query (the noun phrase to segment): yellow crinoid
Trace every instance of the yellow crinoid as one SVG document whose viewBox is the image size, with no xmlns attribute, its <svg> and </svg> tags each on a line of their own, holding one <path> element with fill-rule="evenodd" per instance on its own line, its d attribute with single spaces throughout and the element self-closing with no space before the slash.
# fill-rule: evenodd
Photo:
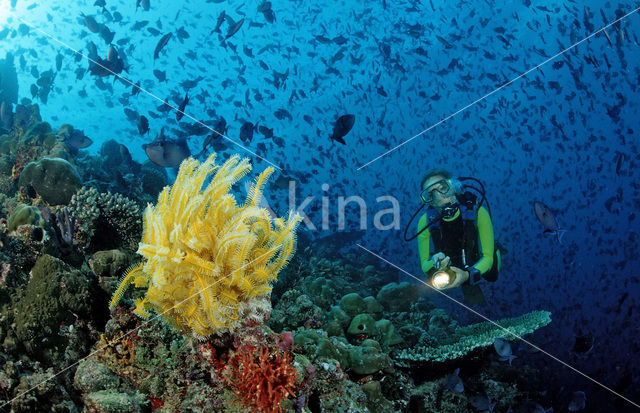
<svg viewBox="0 0 640 413">
<path fill-rule="evenodd" d="M 221 166 L 215 164 L 215 153 L 202 163 L 190 158 L 182 162 L 174 184 L 163 189 L 155 206 L 149 204 L 144 213 L 144 233 L 137 252 L 144 257 L 143 263 L 128 270 L 111 300 L 110 307 L 114 308 L 130 284 L 147 288 L 145 296 L 137 300 L 135 312 L 146 319 L 152 309 L 170 324 L 184 332 L 203 337 L 235 330 L 246 322 L 262 322 L 269 313 L 271 285 L 294 251 L 296 229 L 300 219 L 299 215 L 290 212 L 286 221 L 281 218 L 272 219 L 266 209 L 258 205 L 262 187 L 274 169 L 268 168 L 258 176 L 243 205 L 237 205 L 235 196 L 230 191 L 232 186 L 251 170 L 248 160 L 233 156 Z"/>
</svg>

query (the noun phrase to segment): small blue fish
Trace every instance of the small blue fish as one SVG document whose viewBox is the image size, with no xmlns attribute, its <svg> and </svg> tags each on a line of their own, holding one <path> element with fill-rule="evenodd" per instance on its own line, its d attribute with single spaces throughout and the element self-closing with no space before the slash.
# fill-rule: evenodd
<svg viewBox="0 0 640 413">
<path fill-rule="evenodd" d="M 572 412 L 579 411 L 584 409 L 586 404 L 586 396 L 584 392 L 582 391 L 577 391 L 575 392 L 574 392 L 568 406 L 568 410 Z"/>
<path fill-rule="evenodd" d="M 497 353 L 500 357 L 500 361 L 508 361 L 510 365 L 513 359 L 518 357 L 513 355 L 510 343 L 506 340 L 501 338 L 496 338 L 494 341 L 494 347 Z"/>
<path fill-rule="evenodd" d="M 472 394 L 468 396 L 468 400 L 471 405 L 478 411 L 486 411 L 493 412 L 494 406 L 495 408 L 496 402 L 492 403 L 489 397 L 484 393 L 480 393 L 476 394 Z"/>
<path fill-rule="evenodd" d="M 460 370 L 458 367 L 452 374 L 448 376 L 444 389 L 449 390 L 455 393 L 464 393 L 464 385 L 461 379 L 458 374 Z"/>
</svg>

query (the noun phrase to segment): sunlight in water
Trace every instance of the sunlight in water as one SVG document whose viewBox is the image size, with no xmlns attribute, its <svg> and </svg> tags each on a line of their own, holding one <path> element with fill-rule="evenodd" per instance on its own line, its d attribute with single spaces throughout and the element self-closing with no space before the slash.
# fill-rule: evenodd
<svg viewBox="0 0 640 413">
<path fill-rule="evenodd" d="M 12 13 L 12 6 L 15 2 L 15 0 L 14 1 L 6 0 L 0 0 L 0 30 L 4 29 L 6 26 L 8 22 L 8 20 Z"/>
</svg>

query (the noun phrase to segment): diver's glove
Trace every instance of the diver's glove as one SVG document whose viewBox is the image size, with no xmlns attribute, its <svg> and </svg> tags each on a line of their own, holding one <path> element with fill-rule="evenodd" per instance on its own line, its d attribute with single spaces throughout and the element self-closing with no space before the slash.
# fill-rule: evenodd
<svg viewBox="0 0 640 413">
<path fill-rule="evenodd" d="M 451 259 L 442 252 L 437 252 L 439 253 L 434 254 L 431 258 L 434 265 L 434 268 L 446 268 L 449 264 Z M 439 262 L 439 267 L 438 265 Z"/>
</svg>

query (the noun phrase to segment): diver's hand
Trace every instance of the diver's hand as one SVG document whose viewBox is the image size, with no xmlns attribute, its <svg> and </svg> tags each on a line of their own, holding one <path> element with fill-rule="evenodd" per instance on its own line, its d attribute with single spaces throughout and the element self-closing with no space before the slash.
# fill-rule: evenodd
<svg viewBox="0 0 640 413">
<path fill-rule="evenodd" d="M 438 262 L 440 262 L 440 268 L 446 268 L 449 264 L 451 259 L 442 252 L 438 252 L 432 256 L 432 260 L 435 268 L 436 267 L 437 267 Z"/>
<path fill-rule="evenodd" d="M 469 279 L 469 272 L 461 269 L 457 267 L 451 266 L 450 269 L 454 271 L 456 274 L 456 278 L 454 282 L 447 286 L 447 289 L 455 288 L 458 287 Z"/>
</svg>

